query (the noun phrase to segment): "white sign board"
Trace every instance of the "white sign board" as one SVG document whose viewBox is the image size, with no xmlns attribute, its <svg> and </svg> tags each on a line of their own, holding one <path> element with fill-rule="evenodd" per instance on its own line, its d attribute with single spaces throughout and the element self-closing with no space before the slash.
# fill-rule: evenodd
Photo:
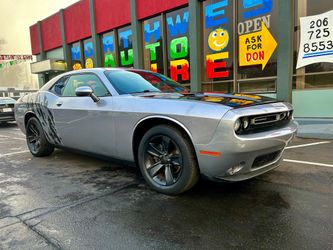
<svg viewBox="0 0 333 250">
<path fill-rule="evenodd" d="M 296 69 L 300 68 L 310 64 L 316 63 L 325 62 L 333 63 L 333 10 L 323 13 L 323 14 L 305 17 L 300 18 L 300 23 L 301 39 L 300 44 L 297 64 Z"/>
</svg>

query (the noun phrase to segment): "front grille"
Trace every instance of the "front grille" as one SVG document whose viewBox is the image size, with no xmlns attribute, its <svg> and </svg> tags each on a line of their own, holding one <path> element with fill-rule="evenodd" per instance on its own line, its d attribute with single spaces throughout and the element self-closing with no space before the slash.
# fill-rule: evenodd
<svg viewBox="0 0 333 250">
<path fill-rule="evenodd" d="M 261 115 L 250 116 L 248 117 L 249 125 L 246 129 L 242 128 L 236 133 L 238 134 L 248 134 L 261 132 L 274 129 L 280 128 L 284 126 L 288 123 L 289 123 L 292 118 L 292 114 L 293 112 L 294 111 L 290 110 L 288 111 L 280 112 Z M 289 116 L 288 114 L 289 111 Z"/>
<path fill-rule="evenodd" d="M 261 116 L 255 117 L 250 120 L 252 125 L 259 125 L 273 123 L 278 121 L 284 118 L 285 116 L 285 114 L 283 112 L 282 114 L 278 113 L 276 114 L 272 114 Z"/>
<path fill-rule="evenodd" d="M 0 108 L 14 108 L 14 104 L 0 104 Z"/>
<path fill-rule="evenodd" d="M 256 157 L 252 165 L 252 168 L 258 168 L 271 163 L 277 160 L 277 159 L 280 155 L 282 151 L 283 150 L 278 150 L 280 151 L 277 151 L 267 154 Z"/>
</svg>

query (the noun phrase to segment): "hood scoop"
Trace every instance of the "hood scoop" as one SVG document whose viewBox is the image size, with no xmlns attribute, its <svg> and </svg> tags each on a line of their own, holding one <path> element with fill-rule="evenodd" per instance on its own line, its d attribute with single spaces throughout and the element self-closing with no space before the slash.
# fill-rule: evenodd
<svg viewBox="0 0 333 250">
<path fill-rule="evenodd" d="M 236 93 L 232 94 L 217 93 L 211 92 L 184 93 L 166 93 L 160 92 L 162 93 L 149 93 L 141 94 L 140 97 L 150 98 L 169 99 L 188 100 L 206 102 L 219 104 L 231 107 L 232 108 L 239 108 L 252 106 L 257 105 L 278 102 L 275 99 L 267 97 L 257 95 L 241 94 Z"/>
<path fill-rule="evenodd" d="M 185 94 L 180 98 L 183 99 L 190 99 L 208 102 L 216 103 L 225 105 L 234 108 L 238 108 L 251 106 L 270 103 L 277 102 L 275 99 L 267 97 L 257 95 L 241 94 L 236 93 L 232 94 L 217 93 L 211 92 L 203 92 L 199 93 L 195 93 Z"/>
</svg>

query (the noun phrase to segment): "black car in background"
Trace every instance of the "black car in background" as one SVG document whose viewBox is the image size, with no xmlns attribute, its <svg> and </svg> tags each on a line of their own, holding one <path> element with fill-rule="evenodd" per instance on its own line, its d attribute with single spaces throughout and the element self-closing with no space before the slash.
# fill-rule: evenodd
<svg viewBox="0 0 333 250">
<path fill-rule="evenodd" d="M 14 107 L 16 100 L 12 99 L 14 98 L 6 97 L 0 97 L 0 123 L 4 122 L 15 121 L 14 112 Z"/>
</svg>

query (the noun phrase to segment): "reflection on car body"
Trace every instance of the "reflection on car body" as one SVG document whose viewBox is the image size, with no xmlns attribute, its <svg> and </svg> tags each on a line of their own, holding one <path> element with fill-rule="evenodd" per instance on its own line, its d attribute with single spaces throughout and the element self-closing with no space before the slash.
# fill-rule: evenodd
<svg viewBox="0 0 333 250">
<path fill-rule="evenodd" d="M 293 109 L 290 104 L 266 97 L 254 95 L 214 93 L 191 93 L 183 86 L 160 74 L 144 70 L 130 69 L 109 69 L 97 68 L 65 73 L 51 80 L 36 93 L 22 97 L 16 105 L 16 120 L 22 131 L 26 134 L 28 146 L 32 154 L 36 156 L 50 155 L 55 147 L 69 148 L 136 163 L 148 184 L 157 191 L 168 194 L 176 194 L 186 191 L 196 183 L 201 174 L 213 180 L 232 181 L 239 181 L 254 177 L 275 168 L 279 165 L 283 151 L 295 134 L 297 127 L 292 118 Z"/>
</svg>

